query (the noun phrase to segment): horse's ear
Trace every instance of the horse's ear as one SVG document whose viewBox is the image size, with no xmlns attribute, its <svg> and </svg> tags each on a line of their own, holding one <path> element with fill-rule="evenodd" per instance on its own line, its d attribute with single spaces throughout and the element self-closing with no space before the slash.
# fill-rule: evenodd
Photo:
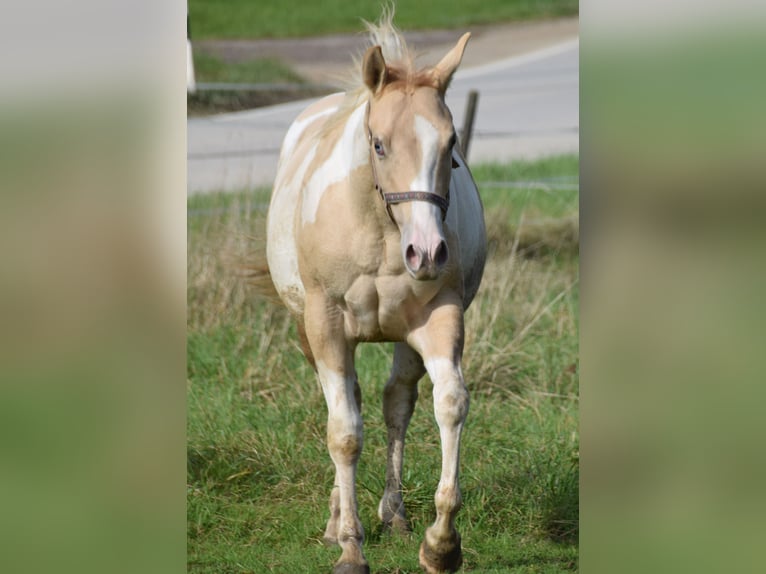
<svg viewBox="0 0 766 574">
<path fill-rule="evenodd" d="M 439 90 L 443 95 L 446 91 L 454 73 L 457 69 L 461 61 L 467 43 L 471 35 L 469 31 L 459 39 L 457 43 L 442 59 L 433 69 L 434 78 L 436 82 Z"/>
<path fill-rule="evenodd" d="M 381 46 L 374 46 L 367 49 L 363 59 L 362 67 L 363 79 L 366 86 L 375 94 L 384 86 L 387 77 L 386 64 L 382 54 Z"/>
</svg>

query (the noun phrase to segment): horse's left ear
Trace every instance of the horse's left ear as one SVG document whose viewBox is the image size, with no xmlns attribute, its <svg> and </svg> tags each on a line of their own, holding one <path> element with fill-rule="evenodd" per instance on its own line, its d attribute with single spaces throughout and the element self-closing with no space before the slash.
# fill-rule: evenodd
<svg viewBox="0 0 766 574">
<path fill-rule="evenodd" d="M 442 59 L 433 69 L 432 72 L 436 81 L 438 88 L 442 95 L 446 92 L 454 73 L 457 69 L 461 61 L 467 43 L 471 35 L 469 31 L 459 39 L 457 43 Z"/>
</svg>

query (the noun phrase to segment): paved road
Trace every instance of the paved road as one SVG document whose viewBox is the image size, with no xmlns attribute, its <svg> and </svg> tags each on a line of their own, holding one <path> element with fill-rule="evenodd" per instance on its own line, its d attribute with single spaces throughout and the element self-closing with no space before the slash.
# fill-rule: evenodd
<svg viewBox="0 0 766 574">
<path fill-rule="evenodd" d="M 575 39 L 530 53 L 470 69 L 458 71 L 447 95 L 447 102 L 453 113 L 456 127 L 461 128 L 468 90 L 477 89 L 480 95 L 468 161 L 474 163 L 493 160 L 506 161 L 522 158 L 534 158 L 556 153 L 577 152 L 579 148 L 579 41 Z M 244 112 L 188 120 L 188 178 L 187 189 L 189 194 L 221 190 L 233 190 L 271 185 L 275 174 L 279 148 L 287 128 L 308 102 L 302 101 Z"/>
</svg>

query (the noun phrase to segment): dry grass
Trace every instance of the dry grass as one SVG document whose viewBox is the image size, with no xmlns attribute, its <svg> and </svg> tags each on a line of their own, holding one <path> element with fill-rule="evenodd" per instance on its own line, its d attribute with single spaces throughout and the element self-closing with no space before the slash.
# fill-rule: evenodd
<svg viewBox="0 0 766 574">
<path fill-rule="evenodd" d="M 565 341 L 574 362 L 547 366 L 551 369 L 560 369 L 545 386 L 545 392 L 570 397 L 577 394 L 576 375 L 576 341 L 571 340 L 577 331 L 577 311 L 576 296 L 578 277 L 576 260 L 570 257 L 577 247 L 572 243 L 571 222 L 567 220 L 544 224 L 541 229 L 520 227 L 514 235 L 498 236 L 486 267 L 481 288 L 466 318 L 466 376 L 472 383 L 474 391 L 497 393 L 518 398 L 527 391 L 535 391 L 543 383 L 537 370 L 524 372 L 523 365 L 530 366 L 530 345 L 537 350 L 542 336 L 546 345 Z"/>
</svg>

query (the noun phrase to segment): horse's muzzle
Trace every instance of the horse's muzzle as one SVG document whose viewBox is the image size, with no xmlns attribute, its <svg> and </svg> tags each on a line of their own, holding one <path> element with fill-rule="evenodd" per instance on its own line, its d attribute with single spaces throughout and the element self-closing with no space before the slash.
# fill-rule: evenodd
<svg viewBox="0 0 766 574">
<path fill-rule="evenodd" d="M 410 243 L 405 250 L 405 263 L 408 270 L 413 277 L 418 280 L 432 280 L 437 278 L 448 261 L 449 253 L 446 242 L 442 239 L 431 249 L 425 249 Z"/>
</svg>

